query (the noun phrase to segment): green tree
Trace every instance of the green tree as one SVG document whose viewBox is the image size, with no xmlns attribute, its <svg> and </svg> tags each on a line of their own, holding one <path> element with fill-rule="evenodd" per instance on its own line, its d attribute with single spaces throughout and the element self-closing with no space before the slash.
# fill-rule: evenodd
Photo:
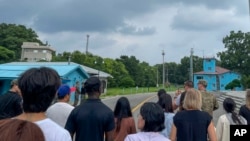
<svg viewBox="0 0 250 141">
<path fill-rule="evenodd" d="M 143 64 L 141 67 L 140 65 L 140 61 L 135 58 L 137 57 L 133 56 L 129 56 L 131 57 L 126 56 L 122 56 L 118 59 L 115 60 L 121 62 L 125 65 L 126 69 L 131 77 L 135 82 L 135 85 L 138 86 L 145 86 L 145 80 L 146 82 L 144 75 L 145 68 L 143 68 Z"/>
<path fill-rule="evenodd" d="M 181 60 L 180 66 L 179 64 L 177 72 L 178 74 L 177 78 L 176 78 L 178 83 L 181 84 L 187 80 L 189 80 L 190 70 L 190 57 L 185 56 L 185 58 L 184 56 Z M 198 72 L 203 70 L 203 58 L 197 56 L 193 56 L 193 73 Z"/>
<path fill-rule="evenodd" d="M 249 60 L 250 54 L 250 32 L 244 33 L 241 31 L 236 32 L 232 31 L 231 30 L 230 34 L 223 38 L 224 48 L 227 50 L 218 53 L 217 56 L 220 57 L 221 62 L 221 66 L 234 71 L 238 72 L 242 74 L 248 75 L 250 67 L 250 58 Z"/>
<path fill-rule="evenodd" d="M 121 84 L 121 86 L 126 88 L 131 87 L 132 87 L 134 86 L 134 82 L 132 78 L 128 76 L 125 76 L 127 77 L 123 77 L 121 80 L 120 86 Z"/>
<path fill-rule="evenodd" d="M 21 46 L 23 42 L 36 42 L 42 44 L 43 44 L 38 38 L 38 36 L 35 31 L 30 28 L 27 28 L 23 25 L 9 24 L 4 23 L 0 24 L 0 46 L 6 47 L 8 49 L 14 51 L 15 55 L 15 60 L 19 60 L 21 56 Z"/>
<path fill-rule="evenodd" d="M 234 79 L 234 80 L 228 83 L 225 87 L 226 90 L 231 89 L 232 90 L 237 87 L 241 87 L 241 83 L 240 80 L 236 79 Z"/>
<path fill-rule="evenodd" d="M 250 88 L 250 76 L 248 75 L 244 75 L 242 76 L 240 82 L 241 80 L 241 83 L 245 89 L 246 89 Z"/>
<path fill-rule="evenodd" d="M 0 46 L 0 64 L 3 63 L 10 62 L 14 60 L 15 59 L 15 55 L 14 51 L 12 51 L 4 47 Z"/>
</svg>

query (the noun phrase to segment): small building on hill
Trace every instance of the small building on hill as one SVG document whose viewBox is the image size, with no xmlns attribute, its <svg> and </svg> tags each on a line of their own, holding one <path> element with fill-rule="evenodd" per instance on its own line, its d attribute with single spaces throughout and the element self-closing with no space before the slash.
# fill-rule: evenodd
<svg viewBox="0 0 250 141">
<path fill-rule="evenodd" d="M 203 71 L 198 72 L 194 73 L 193 77 L 194 85 L 194 86 L 197 90 L 197 84 L 200 79 L 203 79 L 207 81 L 207 90 L 210 91 L 221 91 L 225 90 L 226 85 L 235 79 L 241 80 L 241 75 L 237 73 L 227 69 L 217 66 L 216 65 L 216 59 L 214 58 L 204 58 L 203 63 Z M 241 90 L 243 89 L 242 86 L 240 87 L 235 88 L 235 90 Z"/>
<path fill-rule="evenodd" d="M 51 46 L 45 45 L 47 46 L 39 45 L 39 43 L 33 42 L 23 42 L 22 46 L 20 47 L 22 48 L 21 55 L 21 60 L 30 62 L 45 61 L 51 61 L 52 59 L 52 55 L 55 51 Z"/>
</svg>

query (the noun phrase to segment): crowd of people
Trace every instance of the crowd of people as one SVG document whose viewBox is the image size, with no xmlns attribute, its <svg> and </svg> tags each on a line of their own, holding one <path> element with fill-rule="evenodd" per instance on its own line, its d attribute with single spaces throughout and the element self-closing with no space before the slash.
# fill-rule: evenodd
<svg viewBox="0 0 250 141">
<path fill-rule="evenodd" d="M 100 98 L 101 92 L 101 83 L 98 77 L 90 77 L 82 85 L 82 89 L 80 89 L 80 83 L 76 82 L 76 101 L 73 105 L 69 104 L 71 89 L 67 84 L 61 84 L 60 77 L 56 71 L 50 68 L 44 67 L 39 68 L 32 68 L 24 72 L 18 79 L 11 82 L 11 89 L 5 94 L 0 96 L 0 140 L 9 141 L 17 140 L 24 141 L 30 140 L 45 141 L 119 141 L 189 141 L 229 141 L 229 131 L 230 125 L 250 125 L 250 89 L 246 93 L 246 104 L 241 106 L 239 113 L 235 113 L 236 104 L 232 98 L 226 98 L 223 102 L 223 107 L 226 113 L 220 116 L 216 125 L 213 122 L 213 111 L 220 107 L 214 95 L 206 91 L 207 82 L 201 79 L 198 83 L 198 90 L 194 89 L 192 80 L 184 82 L 184 92 L 178 90 L 173 98 L 164 89 L 160 89 L 157 94 L 158 98 L 158 102 L 145 102 L 140 109 L 137 122 L 134 121 L 133 115 L 128 97 L 121 97 L 117 100 L 114 110 L 111 109 L 102 102 Z M 87 93 L 88 98 L 83 97 L 78 106 L 79 98 L 79 94 L 83 93 Z M 54 98 L 57 97 L 57 101 L 53 103 Z"/>
</svg>

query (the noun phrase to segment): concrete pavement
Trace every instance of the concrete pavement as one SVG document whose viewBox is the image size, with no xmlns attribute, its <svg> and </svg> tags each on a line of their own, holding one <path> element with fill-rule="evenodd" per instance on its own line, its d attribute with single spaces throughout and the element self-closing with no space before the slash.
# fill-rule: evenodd
<svg viewBox="0 0 250 141">
<path fill-rule="evenodd" d="M 157 94 L 156 92 L 154 93 L 145 93 L 141 94 L 127 95 L 123 95 L 123 96 L 128 98 L 130 102 L 131 107 L 133 112 L 133 116 L 137 127 L 137 119 L 140 109 L 140 107 L 144 104 L 142 103 L 149 102 L 157 102 L 158 98 L 157 99 Z M 114 110 L 115 105 L 117 101 L 121 96 L 117 96 L 109 98 L 101 100 L 109 107 L 113 110 Z M 215 110 L 213 114 L 213 121 L 215 126 L 216 126 L 218 119 L 221 115 L 225 113 L 225 112 L 221 103 L 219 103 L 219 109 Z M 174 92 L 168 92 L 172 97 L 174 96 Z M 218 98 L 219 96 L 217 93 L 216 97 Z"/>
</svg>

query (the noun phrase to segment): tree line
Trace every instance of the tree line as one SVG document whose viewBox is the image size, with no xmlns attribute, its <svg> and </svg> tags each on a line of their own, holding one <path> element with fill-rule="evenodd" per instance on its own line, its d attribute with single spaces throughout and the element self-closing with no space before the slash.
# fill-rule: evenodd
<svg viewBox="0 0 250 141">
<path fill-rule="evenodd" d="M 163 72 L 163 67 L 162 63 L 151 66 L 146 62 L 138 60 L 135 56 L 129 56 L 123 55 L 118 58 L 114 59 L 110 58 L 104 58 L 90 53 L 86 54 L 82 52 L 75 50 L 77 51 L 69 52 L 65 51 L 65 52 L 58 54 L 53 54 L 53 58 L 52 61 L 62 62 L 63 61 L 68 61 L 68 58 L 71 57 L 71 61 L 80 64 L 111 74 L 114 78 L 109 78 L 109 87 L 132 87 L 136 86 L 141 87 L 153 87 L 158 84 L 162 84 Z M 250 76 L 248 72 L 250 65 L 250 32 L 244 33 L 241 31 L 236 32 L 231 30 L 230 34 L 223 38 L 222 43 L 223 41 L 226 51 L 218 52 L 217 56 L 221 59 L 216 62 L 221 66 L 237 72 L 242 74 L 241 82 L 245 88 L 250 87 Z M 37 42 L 44 46 L 44 44 L 39 38 L 37 34 L 33 29 L 25 27 L 24 25 L 20 25 L 3 23 L 0 26 L 0 63 L 3 63 L 15 61 L 20 61 L 21 51 L 21 46 L 23 42 Z M 183 84 L 183 82 L 189 79 L 190 56 L 184 56 L 179 63 L 173 62 L 167 62 L 164 64 L 165 68 L 165 85 L 174 84 Z M 193 56 L 193 72 L 202 71 L 202 66 L 203 58 L 197 56 Z"/>
</svg>

